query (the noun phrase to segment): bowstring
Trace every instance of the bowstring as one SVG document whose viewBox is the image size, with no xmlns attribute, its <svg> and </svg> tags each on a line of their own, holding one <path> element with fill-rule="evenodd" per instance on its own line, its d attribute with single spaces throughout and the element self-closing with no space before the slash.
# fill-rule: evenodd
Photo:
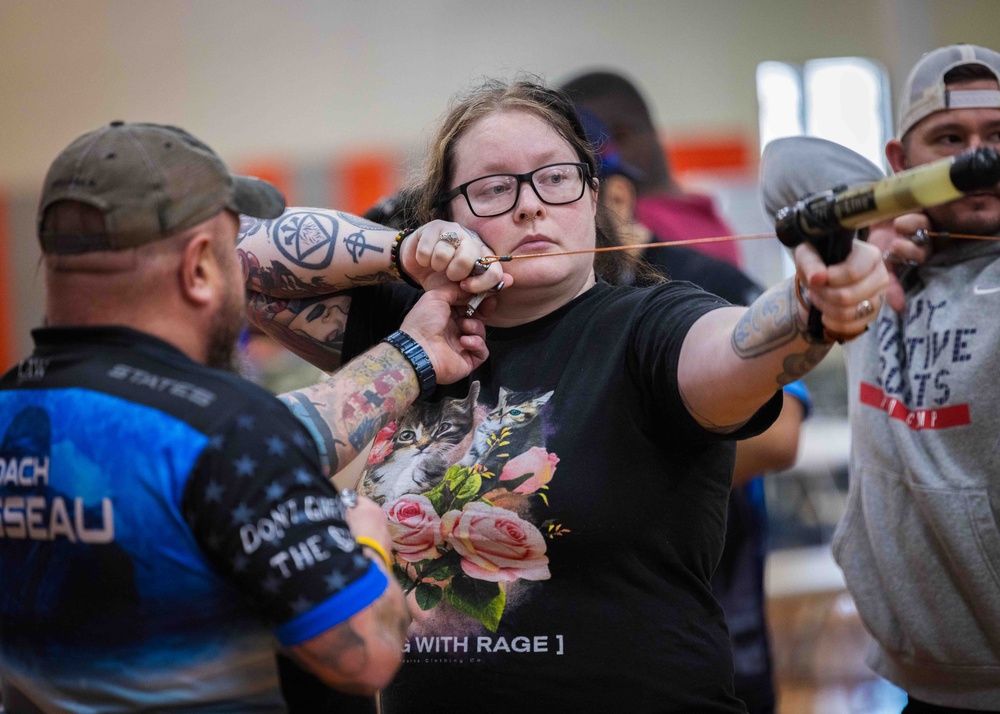
<svg viewBox="0 0 1000 714">
<path fill-rule="evenodd" d="M 578 250 L 541 253 L 530 253 L 514 255 L 484 255 L 478 260 L 484 265 L 490 265 L 496 262 L 508 262 L 520 259 L 587 254 L 625 250 L 643 250 L 651 248 L 676 247 L 722 242 L 733 242 L 754 240 L 777 237 L 774 232 L 757 234 L 720 236 L 640 244 L 612 246 Z M 999 241 L 1000 237 L 946 232 L 926 231 L 926 235 L 934 237 L 946 237 L 962 239 L 987 240 Z"/>
</svg>

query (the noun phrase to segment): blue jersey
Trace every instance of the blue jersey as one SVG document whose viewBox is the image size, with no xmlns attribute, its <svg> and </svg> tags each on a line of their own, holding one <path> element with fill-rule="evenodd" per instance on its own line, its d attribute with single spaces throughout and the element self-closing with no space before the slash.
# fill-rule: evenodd
<svg viewBox="0 0 1000 714">
<path fill-rule="evenodd" d="M 127 711 L 181 707 L 205 711 L 283 710 L 275 658 L 276 645 L 302 642 L 348 619 L 382 595 L 387 578 L 359 551 L 347 527 L 342 504 L 323 473 L 315 442 L 279 400 L 236 376 L 201 366 L 164 342 L 126 328 L 47 328 L 35 332 L 36 351 L 0 379 L 0 674 L 7 711 Z"/>
</svg>

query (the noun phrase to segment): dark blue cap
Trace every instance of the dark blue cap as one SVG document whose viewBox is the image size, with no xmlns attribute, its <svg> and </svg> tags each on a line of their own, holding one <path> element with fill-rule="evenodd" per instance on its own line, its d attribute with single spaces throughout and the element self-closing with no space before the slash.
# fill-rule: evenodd
<svg viewBox="0 0 1000 714">
<path fill-rule="evenodd" d="M 623 160 L 615 145 L 610 131 L 597 115 L 578 106 L 577 110 L 588 141 L 593 148 L 596 157 L 598 178 L 602 179 L 614 175 L 621 175 L 634 181 L 640 181 L 643 177 L 643 172 L 636 167 Z"/>
</svg>

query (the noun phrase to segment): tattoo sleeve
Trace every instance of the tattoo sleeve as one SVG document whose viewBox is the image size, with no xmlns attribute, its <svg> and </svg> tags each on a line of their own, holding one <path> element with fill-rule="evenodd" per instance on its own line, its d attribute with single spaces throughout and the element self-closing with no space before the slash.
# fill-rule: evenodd
<svg viewBox="0 0 1000 714">
<path fill-rule="evenodd" d="M 243 218 L 237 247 L 248 289 L 268 295 L 291 297 L 311 296 L 345 290 L 356 286 L 395 278 L 390 271 L 389 255 L 396 231 L 345 213 L 320 209 L 292 208 L 276 219 L 266 220 Z"/>
<path fill-rule="evenodd" d="M 388 422 L 394 419 L 419 396 L 419 386 L 413 368 L 396 348 L 384 343 L 380 343 L 350 362 L 333 375 L 315 385 L 279 396 L 322 442 L 332 475 L 354 458 Z"/>
<path fill-rule="evenodd" d="M 249 321 L 274 340 L 305 360 L 325 371 L 332 372 L 340 367 L 342 360 L 343 342 L 351 299 L 350 293 L 340 293 L 310 298 L 289 300 L 247 291 L 246 315 Z"/>
<path fill-rule="evenodd" d="M 397 666 L 405 643 L 410 619 L 403 593 L 392 579 L 383 595 L 370 606 L 374 623 L 360 629 L 354 626 L 353 618 L 324 633 L 312 647 L 296 646 L 288 650 L 288 654 L 305 667 L 319 674 L 324 681 L 345 692 L 357 694 L 370 694 L 375 685 L 373 677 L 377 678 L 379 669 L 391 674 Z M 389 659 L 381 664 L 379 659 Z"/>
<path fill-rule="evenodd" d="M 806 325 L 802 322 L 792 279 L 772 288 L 751 304 L 733 330 L 732 345 L 735 352 L 742 360 L 751 360 L 771 354 L 788 345 L 806 334 Z M 804 351 L 786 355 L 782 361 L 782 370 L 775 375 L 775 386 L 783 386 L 800 378 L 818 364 L 830 349 L 830 345 L 807 343 Z"/>
</svg>

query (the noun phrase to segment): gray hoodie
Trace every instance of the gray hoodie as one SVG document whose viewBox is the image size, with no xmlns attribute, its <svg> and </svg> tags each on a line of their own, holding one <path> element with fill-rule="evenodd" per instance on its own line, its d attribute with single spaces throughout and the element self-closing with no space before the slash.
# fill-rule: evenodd
<svg viewBox="0 0 1000 714">
<path fill-rule="evenodd" d="M 852 434 L 848 511 L 835 533 L 833 549 L 863 620 L 876 641 L 867 659 L 870 667 L 917 698 L 941 706 L 1000 709 L 1000 329 L 1000 243 L 966 241 L 949 247 L 906 276 L 907 307 L 899 316 L 886 305 L 867 333 L 846 346 Z"/>
</svg>

